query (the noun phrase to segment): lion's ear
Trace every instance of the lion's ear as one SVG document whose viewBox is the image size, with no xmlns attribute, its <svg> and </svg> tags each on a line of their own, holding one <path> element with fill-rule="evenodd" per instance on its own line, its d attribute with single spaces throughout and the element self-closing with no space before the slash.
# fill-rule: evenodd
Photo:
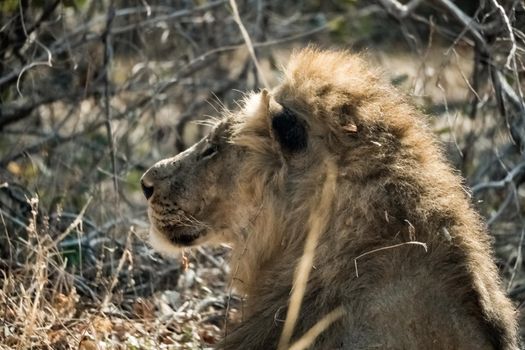
<svg viewBox="0 0 525 350">
<path fill-rule="evenodd" d="M 261 94 L 261 108 L 264 115 L 266 115 L 269 113 L 270 105 L 270 94 L 268 90 L 266 89 L 262 89 Z"/>
<path fill-rule="evenodd" d="M 298 117 L 295 113 L 286 107 L 283 107 L 277 114 L 272 117 L 271 121 L 272 133 L 280 145 L 283 150 L 290 152 L 298 152 L 307 148 L 307 132 L 306 127 L 302 121 Z"/>
</svg>

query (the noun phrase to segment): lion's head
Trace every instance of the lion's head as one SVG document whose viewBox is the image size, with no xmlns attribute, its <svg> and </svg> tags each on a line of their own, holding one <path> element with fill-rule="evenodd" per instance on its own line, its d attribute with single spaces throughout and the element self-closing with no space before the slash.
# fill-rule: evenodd
<svg viewBox="0 0 525 350">
<path fill-rule="evenodd" d="M 215 126 L 210 134 L 192 147 L 174 157 L 159 161 L 144 174 L 141 180 L 144 193 L 149 202 L 148 212 L 151 223 L 150 239 L 155 248 L 162 252 L 168 252 L 174 247 L 184 247 L 196 245 L 218 236 L 225 236 L 235 211 L 234 204 L 238 175 L 245 151 L 231 142 L 234 123 L 233 118 L 228 117 Z"/>
<path fill-rule="evenodd" d="M 273 192 L 280 191 L 283 186 L 293 186 L 294 179 L 316 165 L 306 151 L 310 147 L 315 147 L 316 142 L 310 139 L 308 132 L 310 127 L 306 118 L 277 102 L 265 89 L 246 98 L 244 109 L 236 113 L 227 113 L 213 128 L 209 135 L 190 148 L 174 157 L 159 161 L 144 174 L 141 180 L 144 193 L 149 203 L 148 213 L 152 226 L 150 234 L 151 241 L 155 248 L 168 253 L 174 247 L 188 247 L 211 241 L 231 241 L 244 234 L 243 230 L 260 209 L 262 192 L 267 191 Z"/>
<path fill-rule="evenodd" d="M 288 231 L 285 236 L 260 238 L 259 242 L 279 240 L 281 245 L 293 238 L 298 225 L 305 224 L 308 212 L 319 198 L 319 183 L 326 177 L 328 169 L 335 169 L 336 177 L 346 184 L 348 179 L 358 180 L 381 172 L 409 128 L 412 111 L 403 104 L 396 104 L 396 97 L 390 106 L 379 102 L 387 94 L 392 94 L 388 88 L 383 88 L 374 74 L 367 70 L 359 57 L 339 52 L 318 52 L 312 48 L 296 53 L 285 73 L 284 82 L 270 92 L 265 90 L 247 95 L 242 109 L 234 113 L 226 112 L 208 136 L 181 154 L 161 161 L 151 167 L 143 176 L 141 181 L 145 195 L 149 202 L 149 216 L 152 224 L 151 242 L 159 251 L 168 252 L 174 247 L 187 247 L 210 241 L 235 242 L 255 231 L 275 232 L 272 225 Z M 389 120 L 388 115 L 407 116 Z M 252 229 L 254 225 L 265 226 L 263 230 Z M 289 227 L 290 217 L 294 218 L 295 224 Z M 389 113 L 392 108 L 405 110 Z"/>
</svg>

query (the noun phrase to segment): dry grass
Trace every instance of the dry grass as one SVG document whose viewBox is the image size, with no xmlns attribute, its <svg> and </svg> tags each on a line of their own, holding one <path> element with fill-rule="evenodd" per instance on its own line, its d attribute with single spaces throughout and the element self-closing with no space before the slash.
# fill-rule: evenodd
<svg viewBox="0 0 525 350">
<path fill-rule="evenodd" d="M 180 270 L 180 261 L 163 261 L 146 248 L 135 234 L 135 228 L 131 226 L 124 241 L 106 245 L 97 260 L 102 266 L 94 266 L 94 273 L 88 272 L 89 263 L 82 264 L 83 271 L 73 271 L 58 238 L 63 237 L 67 230 L 76 230 L 79 235 L 83 234 L 80 220 L 74 220 L 63 233 L 57 234 L 47 229 L 46 218 L 38 217 L 38 199 L 30 199 L 32 207 L 32 217 L 24 229 L 26 237 L 15 237 L 5 232 L 11 243 L 8 247 L 12 257 L 10 261 L 2 261 L 2 275 L 0 297 L 2 328 L 0 335 L 1 349 L 130 349 L 197 348 L 207 344 L 211 346 L 220 339 L 225 319 L 235 320 L 239 312 L 239 302 L 230 301 L 229 314 L 225 315 L 226 306 L 224 249 L 212 252 L 202 249 L 193 254 L 185 272 Z M 144 278 L 138 275 L 142 273 L 155 274 L 157 278 L 146 279 L 148 292 L 144 292 L 138 282 Z M 94 257 L 84 256 L 85 261 Z M 103 260 L 109 254 L 113 255 Z"/>
<path fill-rule="evenodd" d="M 307 285 L 309 274 L 314 261 L 315 253 L 318 242 L 328 223 L 335 194 L 337 190 L 336 187 L 337 171 L 335 165 L 331 159 L 326 159 L 324 164 L 326 171 L 325 178 L 323 182 L 320 195 L 317 204 L 311 212 L 308 220 L 310 229 L 307 235 L 303 254 L 297 266 L 294 276 L 294 280 L 289 304 L 283 329 L 278 345 L 278 350 L 285 350 L 289 348 L 290 339 L 292 338 L 293 332 L 300 310 L 302 302 Z M 306 339 L 311 338 L 317 332 L 313 329 L 306 337 Z"/>
</svg>

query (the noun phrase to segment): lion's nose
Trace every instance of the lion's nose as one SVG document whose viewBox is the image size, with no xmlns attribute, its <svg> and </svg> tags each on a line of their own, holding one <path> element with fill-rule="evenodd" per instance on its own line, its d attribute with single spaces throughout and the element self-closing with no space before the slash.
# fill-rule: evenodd
<svg viewBox="0 0 525 350">
<path fill-rule="evenodd" d="M 152 184 L 150 184 L 146 179 L 145 181 L 144 176 L 140 181 L 143 192 L 147 200 L 152 196 L 154 192 L 154 188 Z"/>
</svg>

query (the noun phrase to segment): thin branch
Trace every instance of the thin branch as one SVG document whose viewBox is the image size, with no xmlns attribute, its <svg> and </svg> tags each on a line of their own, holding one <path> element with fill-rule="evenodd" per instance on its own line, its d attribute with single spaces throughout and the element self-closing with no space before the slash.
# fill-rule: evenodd
<svg viewBox="0 0 525 350">
<path fill-rule="evenodd" d="M 19 121 L 29 116 L 32 111 L 41 106 L 55 102 L 64 99 L 72 100 L 81 97 L 87 98 L 98 93 L 105 93 L 99 88 L 94 87 L 89 90 L 78 93 L 76 92 L 44 97 L 38 100 L 17 106 L 15 104 L 0 106 L 0 129 L 8 125 Z M 172 86 L 180 82 L 180 78 L 188 76 L 208 66 L 210 61 L 219 54 L 236 50 L 243 47 L 246 44 L 236 44 L 222 47 L 211 50 L 193 59 L 187 64 L 180 69 L 180 71 L 176 77 L 159 83 L 147 100 L 154 98 L 158 94 L 165 91 Z M 278 39 L 253 43 L 254 48 L 274 46 L 305 38 L 324 31 L 327 29 L 327 23 L 309 30 Z M 117 94 L 123 92 L 124 90 L 111 91 L 112 94 Z M 150 85 L 146 85 L 146 90 L 152 90 Z M 139 108 L 145 103 L 134 105 Z"/>
<path fill-rule="evenodd" d="M 471 33 L 475 41 L 479 44 L 480 48 L 482 48 L 485 53 L 489 52 L 489 48 L 487 43 L 484 38 L 477 29 L 475 25 L 475 20 L 469 17 L 450 0 L 435 0 L 443 6 Z"/>
<path fill-rule="evenodd" d="M 27 41 L 30 43 L 33 41 L 39 46 L 46 52 L 47 58 L 45 61 L 36 61 L 29 64 L 22 68 L 17 78 L 16 83 L 16 89 L 21 98 L 23 95 L 20 89 L 20 85 L 21 79 L 25 72 L 30 69 L 34 67 L 43 65 L 45 66 L 52 67 L 52 54 L 50 50 L 36 38 L 32 39 L 29 35 L 30 33 L 27 29 L 25 25 L 24 13 L 23 8 L 22 2 L 20 2 L 19 11 L 20 18 L 20 22 L 25 36 Z"/>
<path fill-rule="evenodd" d="M 514 198 L 516 194 L 516 191 L 509 191 L 504 201 L 500 204 L 498 209 L 487 221 L 487 226 L 490 227 L 497 221 L 498 221 L 502 214 L 503 214 Z"/>
<path fill-rule="evenodd" d="M 472 187 L 473 194 L 476 194 L 483 190 L 492 188 L 496 188 L 496 189 L 505 187 L 509 184 L 513 182 L 516 177 L 520 176 L 525 175 L 525 162 L 522 162 L 517 165 L 508 173 L 504 179 L 497 181 L 491 181 L 483 183 L 478 184 Z"/>
<path fill-rule="evenodd" d="M 514 35 L 512 25 L 511 27 L 510 21 L 504 9 L 497 1 L 498 0 L 490 0 L 494 6 L 498 9 L 504 22 L 509 35 L 509 38 L 511 42 L 511 48 L 509 52 L 509 54 L 507 58 L 506 63 L 507 68 L 511 69 L 515 69 L 515 61 L 514 63 L 514 67 L 511 67 L 511 61 L 512 63 L 515 59 L 515 55 L 517 47 L 516 42 Z"/>
<path fill-rule="evenodd" d="M 238 10 L 237 5 L 235 0 L 230 0 L 230 4 L 232 8 L 233 12 L 234 19 L 239 27 L 247 48 L 253 61 L 264 87 L 269 89 L 269 85 L 260 66 L 255 53 L 254 46 L 248 33 L 241 20 Z"/>
<path fill-rule="evenodd" d="M 139 28 L 155 25 L 161 22 L 172 21 L 179 18 L 189 16 L 194 14 L 198 12 L 203 12 L 220 6 L 227 2 L 224 0 L 215 0 L 217 1 L 212 1 L 191 9 L 178 10 L 166 15 L 157 16 L 147 20 L 120 27 L 116 27 L 112 29 L 111 34 L 115 35 L 124 33 Z"/>
<path fill-rule="evenodd" d="M 56 56 L 68 51 L 77 46 L 85 44 L 94 41 L 101 40 L 101 35 L 97 33 L 93 33 L 93 28 L 97 28 L 102 22 L 107 21 L 107 15 L 97 17 L 60 38 L 51 45 L 49 51 L 51 54 Z M 227 0 L 218 0 L 194 8 L 190 10 L 178 10 L 164 16 L 158 16 L 149 20 L 122 27 L 115 27 L 111 29 L 111 35 L 121 34 L 138 28 L 142 26 L 150 25 L 167 20 L 174 20 L 193 15 L 195 13 L 205 11 L 224 4 Z M 14 82 L 28 67 L 22 67 L 0 77 L 0 89 Z M 115 17 L 132 15 L 138 13 L 145 12 L 144 8 L 121 9 L 115 12 Z M 48 52 L 36 58 L 35 62 L 39 62 L 47 65 Z"/>
<path fill-rule="evenodd" d="M 115 15 L 115 11 L 112 1 L 107 14 L 106 28 L 102 36 L 102 38 L 104 45 L 104 90 L 106 126 L 107 136 L 110 149 L 110 153 L 113 175 L 113 182 L 115 193 L 118 194 L 118 186 L 116 156 L 112 127 L 111 103 L 109 73 L 112 57 L 111 28 Z"/>
<path fill-rule="evenodd" d="M 490 65 L 491 77 L 501 114 L 506 117 L 509 130 L 514 141 L 522 147 L 525 145 L 525 134 L 524 130 L 525 110 L 525 103 L 523 100 L 520 86 L 517 92 L 509 85 L 505 77 L 497 67 Z M 450 0 L 435 0 L 439 3 L 459 21 L 464 27 L 468 29 L 481 52 L 488 57 L 488 62 L 491 62 L 492 55 L 488 44 L 484 37 L 477 28 L 475 20 L 467 15 Z M 510 124 L 508 116 L 509 112 L 513 119 L 520 115 L 522 119 L 521 123 L 514 124 Z M 510 111 L 506 108 L 509 102 L 512 109 Z M 513 69 L 516 78 L 517 69 Z"/>
<path fill-rule="evenodd" d="M 407 4 L 402 4 L 395 0 L 380 0 L 380 2 L 387 10 L 390 13 L 398 19 L 402 19 L 406 17 L 412 13 L 424 0 L 412 0 Z"/>
</svg>

